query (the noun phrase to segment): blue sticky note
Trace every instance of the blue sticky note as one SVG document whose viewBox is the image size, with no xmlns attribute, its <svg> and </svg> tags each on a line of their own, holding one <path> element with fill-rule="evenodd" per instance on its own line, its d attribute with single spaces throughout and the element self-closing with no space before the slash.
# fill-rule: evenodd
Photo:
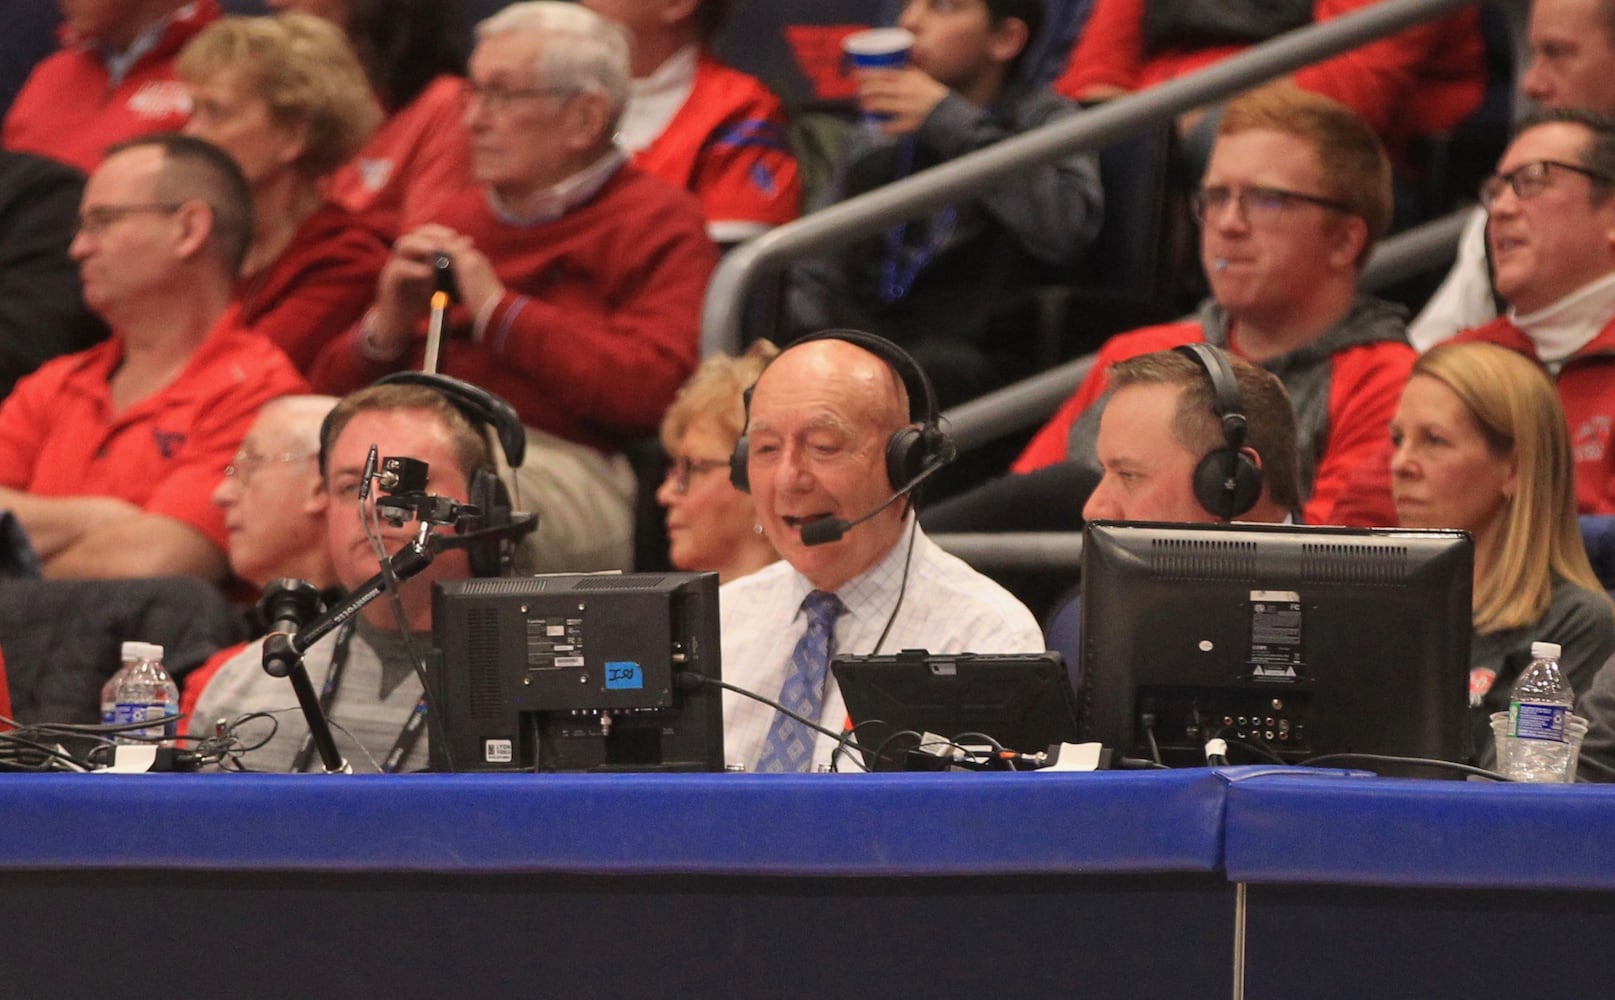
<svg viewBox="0 0 1615 1000">
<path fill-rule="evenodd" d="M 605 666 L 607 690 L 638 690 L 644 687 L 643 669 L 637 662 L 627 661 L 606 661 Z"/>
</svg>

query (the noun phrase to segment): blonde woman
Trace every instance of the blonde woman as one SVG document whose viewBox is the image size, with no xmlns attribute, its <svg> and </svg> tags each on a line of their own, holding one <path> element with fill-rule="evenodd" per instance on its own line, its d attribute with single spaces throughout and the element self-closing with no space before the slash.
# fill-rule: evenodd
<svg viewBox="0 0 1615 1000">
<path fill-rule="evenodd" d="M 780 557 L 758 527 L 752 497 L 734 488 L 729 479 L 729 457 L 747 422 L 743 395 L 779 350 L 767 340 L 757 341 L 739 358 L 717 355 L 704 360 L 681 388 L 663 418 L 659 436 L 672 462 L 655 498 L 666 508 L 670 563 L 679 570 L 717 571 L 721 582 L 727 582 L 772 563 Z"/>
<path fill-rule="evenodd" d="M 388 254 L 384 236 L 323 196 L 324 179 L 352 157 L 377 124 L 381 114 L 360 64 L 339 28 L 313 15 L 289 14 L 275 17 L 230 17 L 214 23 L 186 45 L 177 62 L 177 73 L 192 95 L 193 114 L 184 131 L 220 146 L 238 162 L 253 191 L 254 231 L 237 291 L 241 323 L 275 341 L 306 376 L 320 347 L 356 322 L 374 296 L 375 282 Z"/>
<path fill-rule="evenodd" d="M 1615 608 L 1593 573 L 1585 552 L 1576 514 L 1574 463 L 1565 417 L 1556 393 L 1544 370 L 1523 355 L 1486 343 L 1452 343 L 1438 346 L 1417 360 L 1392 421 L 1392 486 L 1399 522 L 1405 527 L 1460 528 L 1474 536 L 1475 550 L 1470 688 L 1479 762 L 1488 766 L 1495 760 L 1486 716 L 1506 707 L 1515 677 L 1529 660 L 1529 643 L 1538 639 L 1560 643 L 1565 674 L 1579 695 L 1589 690 L 1594 675 L 1615 650 Z"/>
</svg>

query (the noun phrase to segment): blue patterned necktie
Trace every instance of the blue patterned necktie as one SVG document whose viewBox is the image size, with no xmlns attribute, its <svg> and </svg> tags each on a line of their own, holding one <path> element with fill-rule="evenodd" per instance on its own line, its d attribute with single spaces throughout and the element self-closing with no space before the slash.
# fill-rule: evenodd
<svg viewBox="0 0 1615 1000">
<path fill-rule="evenodd" d="M 844 607 L 835 594 L 816 590 L 808 594 L 802 605 L 808 619 L 806 630 L 794 649 L 790 664 L 791 669 L 780 692 L 779 702 L 803 717 L 817 721 L 822 711 L 834 624 Z M 816 732 L 783 713 L 777 713 L 757 763 L 756 771 L 760 773 L 808 772 L 812 761 Z"/>
</svg>

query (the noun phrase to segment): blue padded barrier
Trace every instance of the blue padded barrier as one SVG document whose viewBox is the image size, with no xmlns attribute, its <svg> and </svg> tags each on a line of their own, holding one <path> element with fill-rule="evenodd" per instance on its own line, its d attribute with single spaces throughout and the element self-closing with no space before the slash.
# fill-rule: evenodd
<svg viewBox="0 0 1615 1000">
<path fill-rule="evenodd" d="M 1224 774 L 1230 780 L 1225 831 L 1225 869 L 1234 882 L 1478 889 L 1517 888 L 1615 890 L 1615 794 L 1605 786 L 1557 786 L 1376 778 L 1332 772 L 1269 774 Z"/>
<path fill-rule="evenodd" d="M 1224 783 L 1213 771 L 1189 770 L 1175 773 L 827 775 L 425 775 L 345 777 L 281 775 L 8 775 L 0 778 L 0 869 L 92 868 L 263 871 L 670 873 L 845 876 L 1056 873 L 1215 872 L 1220 865 Z"/>
</svg>

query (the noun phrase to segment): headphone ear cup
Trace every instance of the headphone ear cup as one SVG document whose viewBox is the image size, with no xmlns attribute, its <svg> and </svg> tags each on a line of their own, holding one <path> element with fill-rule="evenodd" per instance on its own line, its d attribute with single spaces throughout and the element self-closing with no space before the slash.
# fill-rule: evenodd
<svg viewBox="0 0 1615 1000">
<path fill-rule="evenodd" d="M 747 435 L 742 434 L 736 441 L 729 459 L 729 476 L 732 486 L 737 490 L 744 493 L 750 494 L 749 473 L 749 444 Z"/>
<path fill-rule="evenodd" d="M 1196 499 L 1207 512 L 1223 520 L 1231 520 L 1247 512 L 1255 505 L 1261 494 L 1262 479 L 1260 470 L 1244 451 L 1223 447 L 1210 452 L 1200 461 L 1194 472 L 1193 485 Z"/>
<path fill-rule="evenodd" d="M 886 448 L 886 466 L 889 483 L 893 491 L 901 489 L 924 470 L 927 456 L 921 431 L 913 427 L 903 427 L 893 432 L 888 440 Z"/>
<path fill-rule="evenodd" d="M 492 470 L 480 469 L 474 473 L 468 489 L 470 501 L 482 512 L 476 517 L 467 520 L 465 531 L 482 530 L 506 526 L 511 523 L 512 505 L 505 485 Z M 478 539 L 466 548 L 472 575 L 479 577 L 507 576 L 514 564 L 515 542 L 509 538 Z"/>
</svg>

